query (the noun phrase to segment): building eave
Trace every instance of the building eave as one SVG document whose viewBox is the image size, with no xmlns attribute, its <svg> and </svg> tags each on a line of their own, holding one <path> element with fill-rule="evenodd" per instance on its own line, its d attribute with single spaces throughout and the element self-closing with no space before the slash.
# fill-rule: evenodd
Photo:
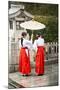
<svg viewBox="0 0 60 90">
<path fill-rule="evenodd" d="M 20 15 L 21 11 L 20 13 L 20 10 L 12 14 L 9 14 L 9 18 L 13 18 L 19 15 Z"/>
<path fill-rule="evenodd" d="M 34 16 L 28 12 L 24 10 L 24 14 L 29 17 L 34 18 Z"/>
<path fill-rule="evenodd" d="M 21 14 L 21 12 L 20 8 L 14 8 L 16 9 L 13 8 L 9 9 L 9 13 L 8 11 L 9 15 L 9 18 L 13 18 L 16 17 Z M 23 11 L 23 12 L 27 17 L 34 18 L 34 16 L 28 12 L 24 10 Z M 14 10 L 14 11 L 13 12 L 13 10 Z"/>
</svg>

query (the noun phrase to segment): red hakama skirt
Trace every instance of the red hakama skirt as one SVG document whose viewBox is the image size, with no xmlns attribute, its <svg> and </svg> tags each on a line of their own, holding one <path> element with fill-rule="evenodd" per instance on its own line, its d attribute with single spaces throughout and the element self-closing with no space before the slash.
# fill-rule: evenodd
<svg viewBox="0 0 60 90">
<path fill-rule="evenodd" d="M 19 58 L 19 73 L 20 71 L 23 75 L 24 74 L 28 75 L 31 71 L 30 63 L 30 59 L 29 50 L 28 51 L 28 57 L 25 50 L 28 48 L 21 48 Z"/>
<path fill-rule="evenodd" d="M 35 70 L 37 74 L 44 74 L 44 48 L 45 47 L 41 46 L 36 47 L 38 48 L 36 56 L 36 60 L 35 58 L 36 62 L 36 65 Z"/>
</svg>

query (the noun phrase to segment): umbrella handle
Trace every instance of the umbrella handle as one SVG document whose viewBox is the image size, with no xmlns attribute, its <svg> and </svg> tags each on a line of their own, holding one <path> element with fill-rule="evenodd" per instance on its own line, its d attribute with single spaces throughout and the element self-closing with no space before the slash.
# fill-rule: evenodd
<svg viewBox="0 0 60 90">
<path fill-rule="evenodd" d="M 32 32 L 31 39 L 33 39 L 33 34 Z"/>
<path fill-rule="evenodd" d="M 34 37 L 33 32 L 32 30 L 32 33 L 31 38 L 33 42 L 33 35 Z"/>
</svg>

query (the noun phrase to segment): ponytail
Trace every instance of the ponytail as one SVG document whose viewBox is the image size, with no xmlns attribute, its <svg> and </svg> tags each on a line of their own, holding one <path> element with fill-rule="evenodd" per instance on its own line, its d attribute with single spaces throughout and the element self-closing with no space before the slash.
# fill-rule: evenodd
<svg viewBox="0 0 60 90">
<path fill-rule="evenodd" d="M 21 44 L 23 47 L 23 38 L 21 38 Z"/>
</svg>

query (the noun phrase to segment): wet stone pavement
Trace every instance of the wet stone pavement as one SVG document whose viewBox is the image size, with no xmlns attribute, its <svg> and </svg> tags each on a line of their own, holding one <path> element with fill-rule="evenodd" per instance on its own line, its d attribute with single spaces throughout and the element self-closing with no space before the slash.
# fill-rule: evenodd
<svg viewBox="0 0 60 90">
<path fill-rule="evenodd" d="M 22 76 L 19 72 L 11 73 L 9 75 L 9 83 L 11 79 L 12 82 L 15 86 L 15 88 L 23 88 L 21 87 L 25 88 L 30 87 L 35 87 L 48 86 L 54 86 L 58 85 L 58 64 L 51 64 L 49 65 L 45 65 L 45 71 L 44 75 L 40 76 L 35 75 L 35 73 L 34 68 L 33 68 L 30 76 Z M 10 86 L 9 84 L 9 88 L 13 88 Z"/>
</svg>

